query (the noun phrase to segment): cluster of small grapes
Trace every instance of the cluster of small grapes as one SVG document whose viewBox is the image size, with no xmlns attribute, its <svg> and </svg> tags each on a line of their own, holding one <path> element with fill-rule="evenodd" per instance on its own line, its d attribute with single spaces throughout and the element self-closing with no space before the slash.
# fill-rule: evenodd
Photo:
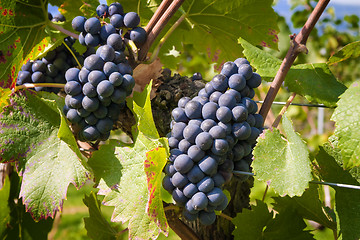
<svg viewBox="0 0 360 240">
<path fill-rule="evenodd" d="M 239 58 L 232 62 L 227 62 L 223 65 L 221 73 L 217 75 L 200 90 L 197 96 L 192 99 L 183 96 L 178 102 L 178 107 L 172 111 L 171 133 L 169 137 L 169 145 L 171 149 L 169 160 L 164 170 L 166 174 L 163 180 L 163 187 L 172 194 L 173 198 L 178 205 L 184 207 L 183 215 L 187 220 L 192 221 L 198 218 L 202 224 L 207 225 L 212 224 L 216 219 L 215 210 L 221 211 L 225 209 L 228 203 L 228 199 L 222 190 L 223 185 L 231 179 L 233 170 L 249 171 L 252 158 L 251 152 L 263 126 L 263 117 L 256 113 L 258 109 L 257 104 L 252 99 L 255 94 L 253 88 L 257 88 L 261 83 L 261 76 L 254 72 L 246 59 Z"/>
<path fill-rule="evenodd" d="M 54 50 L 48 52 L 46 56 L 40 59 L 33 61 L 29 61 L 21 67 L 21 71 L 19 71 L 17 79 L 17 85 L 22 85 L 25 83 L 66 83 L 65 78 L 65 73 L 69 68 L 77 65 L 76 61 L 73 57 L 70 52 L 64 44 L 62 44 Z M 75 41 L 72 37 L 68 37 L 64 39 L 65 44 L 70 48 L 75 55 L 81 65 L 84 61 L 84 57 L 76 53 L 72 46 Z M 35 87 L 35 91 L 46 91 L 58 93 L 59 88 L 40 87 Z M 84 55 L 91 53 L 95 49 L 89 49 Z"/>
<path fill-rule="evenodd" d="M 64 113 L 69 121 L 80 126 L 79 139 L 84 141 L 107 140 L 115 122 L 118 118 L 121 110 L 125 105 L 125 98 L 130 95 L 135 84 L 135 80 L 132 76 L 132 68 L 127 62 L 124 53 L 115 51 L 122 47 L 122 39 L 117 33 L 108 37 L 107 42 L 108 44 L 101 46 L 97 49 L 96 54 L 89 55 L 84 61 L 84 67 L 80 70 L 76 68 L 70 68 L 65 74 L 66 83 L 64 89 L 67 95 L 65 99 Z M 118 41 L 114 41 L 113 35 Z"/>
<path fill-rule="evenodd" d="M 82 16 L 78 16 L 73 19 L 72 24 L 73 29 L 80 32 L 79 37 L 79 41 L 81 44 L 94 47 L 100 44 L 105 43 L 108 37 L 113 34 L 117 34 L 121 35 L 124 33 L 126 37 L 132 40 L 139 47 L 145 42 L 146 38 L 146 33 L 144 29 L 138 26 L 140 22 L 140 18 L 137 13 L 133 12 L 129 12 L 125 14 L 122 5 L 116 2 L 108 6 L 104 4 L 98 6 L 96 10 L 98 17 L 94 17 L 87 19 Z M 110 16 L 110 23 L 104 21 Z"/>
</svg>

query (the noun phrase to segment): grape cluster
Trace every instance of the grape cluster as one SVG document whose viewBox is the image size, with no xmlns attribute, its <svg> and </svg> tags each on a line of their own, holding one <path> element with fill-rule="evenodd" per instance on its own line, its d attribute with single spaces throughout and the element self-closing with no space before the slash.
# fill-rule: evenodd
<svg viewBox="0 0 360 240">
<path fill-rule="evenodd" d="M 119 35 L 125 34 L 125 37 L 132 40 L 139 48 L 146 40 L 146 33 L 144 29 L 138 26 L 140 22 L 140 18 L 137 13 L 133 12 L 124 13 L 123 6 L 119 3 L 115 2 L 108 6 L 104 4 L 99 5 L 96 10 L 98 17 L 94 17 L 87 19 L 83 16 L 79 16 L 75 17 L 72 21 L 72 26 L 74 30 L 80 32 L 79 37 L 79 42 L 84 45 L 93 47 L 105 44 L 109 36 L 115 33 Z M 109 22 L 106 22 L 107 18 L 109 18 Z"/>
<path fill-rule="evenodd" d="M 113 34 L 108 37 L 108 44 L 99 47 L 95 53 L 85 58 L 83 69 L 73 68 L 68 69 L 65 74 L 66 83 L 64 89 L 66 94 L 64 112 L 67 118 L 71 123 L 78 124 L 80 128 L 79 139 L 84 141 L 107 140 L 115 122 L 118 118 L 121 110 L 125 105 L 125 98 L 130 95 L 135 84 L 135 80 L 132 76 L 132 68 L 127 62 L 125 54 L 120 50 L 122 46 L 122 38 L 117 34 Z"/>
<path fill-rule="evenodd" d="M 228 199 L 222 190 L 223 184 L 231 180 L 233 170 L 250 171 L 250 164 L 252 160 L 252 149 L 263 127 L 263 119 L 261 115 L 257 114 L 258 106 L 252 99 L 256 93 L 252 90 L 261 84 L 261 76 L 254 72 L 246 59 L 239 58 L 232 62 L 227 62 L 223 65 L 221 73 L 217 75 L 200 90 L 195 98 L 183 97 L 178 102 L 178 106 L 172 112 L 171 132 L 168 139 L 171 150 L 169 160 L 164 169 L 166 175 L 163 180 L 163 187 L 172 194 L 173 198 L 178 205 L 184 207 L 183 215 L 187 220 L 192 221 L 198 218 L 202 224 L 207 225 L 212 224 L 216 218 L 215 210 L 221 211 L 225 209 L 228 203 Z M 247 180 L 245 176 L 242 180 Z"/>
<path fill-rule="evenodd" d="M 54 50 L 48 52 L 46 56 L 40 59 L 33 61 L 29 61 L 21 67 L 21 71 L 19 71 L 17 78 L 17 85 L 22 85 L 25 83 L 66 83 L 65 76 L 66 70 L 77 65 L 77 63 L 70 52 L 64 44 L 62 44 Z M 70 48 L 75 55 L 80 64 L 84 63 L 84 58 L 78 54 L 76 52 L 72 47 L 75 41 L 72 37 L 68 37 L 64 39 L 65 44 Z M 46 91 L 58 93 L 59 88 L 40 87 L 35 87 L 35 91 Z M 95 49 L 89 49 L 84 55 L 91 53 Z"/>
</svg>

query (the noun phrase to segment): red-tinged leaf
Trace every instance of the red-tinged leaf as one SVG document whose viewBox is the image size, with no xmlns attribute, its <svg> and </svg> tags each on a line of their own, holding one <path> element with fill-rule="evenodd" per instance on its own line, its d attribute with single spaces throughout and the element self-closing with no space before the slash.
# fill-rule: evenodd
<svg viewBox="0 0 360 240">
<path fill-rule="evenodd" d="M 167 152 L 165 148 L 158 147 L 146 153 L 146 159 L 144 162 L 144 166 L 147 179 L 147 185 L 149 194 L 147 203 L 146 210 L 151 220 L 155 222 L 158 226 L 164 232 L 167 237 L 168 233 L 168 224 L 166 218 L 162 200 L 161 196 L 162 180 L 162 170 L 166 164 Z"/>
</svg>

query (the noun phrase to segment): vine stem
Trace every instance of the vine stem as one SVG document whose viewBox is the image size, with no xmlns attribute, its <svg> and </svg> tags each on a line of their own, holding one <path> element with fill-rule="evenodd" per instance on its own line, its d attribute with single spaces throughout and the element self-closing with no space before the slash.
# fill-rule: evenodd
<svg viewBox="0 0 360 240">
<path fill-rule="evenodd" d="M 163 0 L 157 9 L 154 14 L 145 28 L 146 33 L 148 34 L 153 28 L 159 20 L 166 10 L 170 5 L 172 1 L 173 0 Z"/>
<path fill-rule="evenodd" d="M 79 39 L 79 35 L 67 30 L 60 26 L 51 22 L 50 21 L 50 26 L 63 33 L 76 39 Z"/>
<path fill-rule="evenodd" d="M 20 89 L 25 89 L 39 87 L 49 87 L 60 88 L 64 88 L 65 84 L 55 83 L 25 83 L 25 84 L 18 86 L 15 87 L 15 91 L 22 90 Z"/>
<path fill-rule="evenodd" d="M 234 220 L 233 219 L 233 218 L 227 215 L 222 212 L 218 215 L 230 221 Z"/>
<path fill-rule="evenodd" d="M 159 19 L 156 23 L 152 23 L 153 27 L 149 26 L 149 30 L 146 42 L 144 44 L 141 48 L 139 52 L 139 60 L 143 61 L 146 57 L 148 51 L 156 38 L 161 32 L 171 18 L 179 8 L 185 0 L 175 0 L 171 2 L 171 3 L 166 9 L 163 13 L 160 18 L 159 18 L 160 14 L 166 8 L 162 7 L 161 12 L 159 9 L 159 16 L 154 16 L 153 15 L 154 19 Z M 164 3 L 165 6 L 168 3 Z"/>
<path fill-rule="evenodd" d="M 307 53 L 307 49 L 305 45 L 310 34 L 316 23 L 325 9 L 328 4 L 330 0 L 320 0 L 316 6 L 303 27 L 300 32 L 297 36 L 293 35 L 291 37 L 291 45 L 274 79 L 266 96 L 263 104 L 260 110 L 260 113 L 263 117 L 265 119 L 276 96 L 290 68 L 294 62 L 296 58 L 302 51 Z"/>
<path fill-rule="evenodd" d="M 149 61 L 147 62 L 148 64 L 151 63 L 156 60 L 157 57 L 159 53 L 161 48 L 166 41 L 179 25 L 182 23 L 186 16 L 186 14 L 183 14 L 175 23 L 175 24 L 171 26 L 171 27 L 162 38 L 157 45 L 154 50 Z"/>
<path fill-rule="evenodd" d="M 291 103 L 294 99 L 296 95 L 296 93 L 292 93 L 290 97 L 288 99 L 285 105 L 281 110 L 279 114 L 275 120 L 272 125 L 273 128 L 277 128 L 277 127 L 279 124 L 282 118 L 282 117 L 290 105 Z"/>
</svg>

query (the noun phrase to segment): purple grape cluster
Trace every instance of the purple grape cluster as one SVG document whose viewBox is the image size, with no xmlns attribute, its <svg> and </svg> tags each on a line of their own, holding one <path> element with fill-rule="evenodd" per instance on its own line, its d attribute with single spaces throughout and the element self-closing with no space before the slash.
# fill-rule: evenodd
<svg viewBox="0 0 360 240">
<path fill-rule="evenodd" d="M 17 76 L 17 85 L 22 85 L 26 83 L 66 83 L 65 77 L 65 73 L 68 69 L 72 67 L 77 66 L 77 63 L 70 52 L 64 44 L 62 44 L 54 50 L 48 52 L 46 56 L 40 59 L 33 61 L 29 61 L 23 65 Z M 90 48 L 83 56 L 81 56 L 75 52 L 72 46 L 75 41 L 72 37 L 68 37 L 64 39 L 65 44 L 74 52 L 76 57 L 81 65 L 84 61 L 84 56 L 85 56 L 95 50 Z M 58 93 L 59 88 L 40 87 L 35 87 L 35 91 L 45 91 Z"/>
<path fill-rule="evenodd" d="M 250 164 L 252 160 L 252 150 L 262 129 L 264 120 L 261 115 L 257 114 L 258 106 L 252 99 L 255 94 L 254 89 L 261 85 L 261 78 L 259 74 L 255 73 L 247 60 L 243 58 L 239 58 L 232 62 L 227 62 L 223 65 L 221 73 L 217 75 L 200 90 L 195 98 L 183 97 L 178 102 L 178 106 L 172 112 L 171 132 L 168 139 L 171 150 L 169 160 L 164 169 L 166 175 L 163 180 L 163 187 L 171 193 L 177 205 L 184 207 L 183 215 L 187 220 L 192 221 L 198 218 L 203 225 L 211 225 L 216 219 L 215 210 L 220 211 L 224 210 L 228 204 L 228 200 L 222 189 L 224 184 L 232 178 L 233 170 L 250 171 Z M 247 177 L 240 178 L 243 182 Z"/>
<path fill-rule="evenodd" d="M 140 22 L 140 18 L 138 14 L 134 12 L 125 13 L 121 4 L 117 2 L 108 5 L 103 4 L 99 5 L 96 10 L 98 17 L 93 17 L 88 19 L 82 16 L 75 17 L 72 21 L 72 26 L 74 30 L 80 32 L 79 37 L 79 42 L 84 45 L 94 47 L 105 44 L 109 36 L 115 33 L 119 35 L 125 34 L 125 37 L 131 40 L 139 47 L 145 42 L 147 37 L 146 32 L 143 28 L 138 26 Z"/>
<path fill-rule="evenodd" d="M 79 139 L 84 141 L 107 140 L 115 122 L 118 118 L 121 110 L 125 105 L 125 98 L 130 95 L 135 84 L 135 80 L 132 76 L 132 68 L 127 62 L 125 54 L 120 50 L 122 45 L 122 39 L 117 37 L 119 34 L 113 34 L 119 42 L 116 46 L 107 44 L 99 47 L 95 53 L 84 59 L 84 67 L 80 70 L 76 68 L 70 68 L 65 75 L 66 83 L 64 89 L 67 95 L 65 99 L 64 113 L 69 121 L 80 126 Z M 112 39 L 112 34 L 107 40 Z"/>
</svg>

